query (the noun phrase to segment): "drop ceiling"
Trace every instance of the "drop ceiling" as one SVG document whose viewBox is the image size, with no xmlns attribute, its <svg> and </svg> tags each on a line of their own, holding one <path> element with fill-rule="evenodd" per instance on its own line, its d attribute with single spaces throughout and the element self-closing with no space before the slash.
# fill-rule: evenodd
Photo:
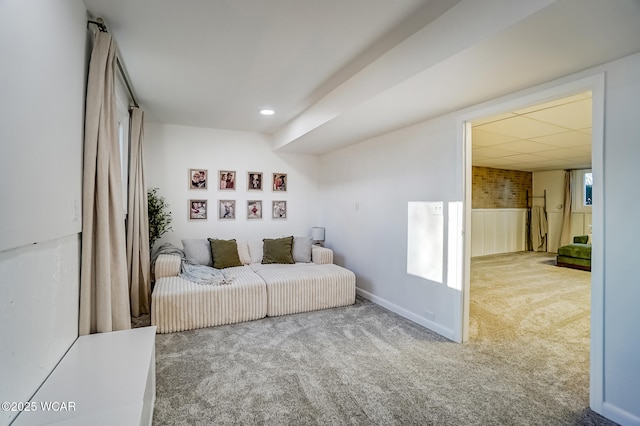
<svg viewBox="0 0 640 426">
<path fill-rule="evenodd" d="M 591 157 L 592 103 L 591 92 L 581 94 L 552 101 L 524 109 L 509 112 L 496 116 L 472 122 L 472 165 L 477 166 L 534 172 L 538 171 L 568 169 L 582 169 L 591 168 Z"/>
</svg>

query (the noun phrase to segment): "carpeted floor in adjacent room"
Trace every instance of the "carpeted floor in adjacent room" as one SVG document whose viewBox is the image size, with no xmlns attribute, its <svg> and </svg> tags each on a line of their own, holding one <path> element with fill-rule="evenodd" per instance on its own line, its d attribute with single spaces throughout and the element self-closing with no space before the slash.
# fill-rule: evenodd
<svg viewBox="0 0 640 426">
<path fill-rule="evenodd" d="M 157 375 L 157 396 L 153 425 L 609 425 L 614 424 L 588 410 L 589 368 L 589 317 L 590 273 L 556 267 L 554 257 L 545 253 L 517 253 L 472 259 L 470 342 L 458 345 L 361 297 L 354 306 L 157 336 L 156 343 Z"/>
</svg>

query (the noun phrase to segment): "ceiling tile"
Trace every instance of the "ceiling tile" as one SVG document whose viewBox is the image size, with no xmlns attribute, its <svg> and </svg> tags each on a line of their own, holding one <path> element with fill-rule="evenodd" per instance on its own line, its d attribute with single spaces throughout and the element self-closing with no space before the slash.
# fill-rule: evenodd
<svg viewBox="0 0 640 426">
<path fill-rule="evenodd" d="M 566 158 L 568 159 L 568 160 L 576 162 L 587 163 L 591 164 L 592 158 L 591 154 L 585 154 L 581 155 L 578 155 Z"/>
<path fill-rule="evenodd" d="M 510 142 L 516 140 L 517 138 L 510 136 L 488 132 L 478 128 L 474 127 L 472 131 L 472 140 L 474 146 L 489 146 L 498 145 L 506 142 Z"/>
<path fill-rule="evenodd" d="M 503 158 L 506 160 L 510 160 L 514 163 L 524 163 L 537 162 L 545 159 L 545 157 L 542 157 L 538 155 L 530 154 L 516 154 L 518 155 L 514 155 L 507 157 Z"/>
<path fill-rule="evenodd" d="M 582 132 L 567 131 L 563 132 L 540 137 L 532 138 L 533 141 L 557 147 L 569 148 L 570 147 L 591 146 L 592 142 L 591 135 Z"/>
<path fill-rule="evenodd" d="M 538 152 L 551 150 L 556 149 L 555 147 L 545 144 L 529 140 L 517 140 L 510 142 L 501 144 L 493 147 L 498 149 L 502 149 L 522 153 L 534 153 Z"/>
<path fill-rule="evenodd" d="M 482 130 L 515 137 L 519 139 L 530 139 L 566 131 L 566 128 L 546 123 L 523 116 L 518 116 L 478 126 Z"/>
<path fill-rule="evenodd" d="M 591 162 L 568 161 L 564 168 L 567 169 L 591 169 Z"/>
<path fill-rule="evenodd" d="M 559 148 L 540 152 L 537 153 L 541 158 L 546 159 L 565 159 L 585 154 L 582 152 L 578 152 L 572 148 Z"/>
<path fill-rule="evenodd" d="M 510 112 L 502 114 L 501 114 L 472 121 L 472 125 L 475 127 L 485 124 L 493 122 L 502 120 L 508 118 L 517 116 L 517 114 Z"/>
<path fill-rule="evenodd" d="M 522 115 L 537 111 L 555 107 L 574 102 L 585 99 L 591 99 L 591 92 L 585 92 L 577 95 L 566 97 L 560 99 L 556 99 L 551 101 L 525 108 L 514 111 L 514 113 L 518 115 Z"/>
<path fill-rule="evenodd" d="M 473 166 L 488 167 L 505 169 L 514 170 L 512 169 L 520 170 L 520 168 L 525 166 L 525 163 L 515 163 L 511 161 L 504 158 L 489 158 L 474 161 Z"/>
<path fill-rule="evenodd" d="M 501 169 L 508 170 L 514 170 L 528 172 L 532 172 L 533 168 L 529 166 L 529 163 L 512 163 L 510 164 L 504 165 L 500 167 Z"/>
<path fill-rule="evenodd" d="M 592 153 L 592 146 L 590 145 L 583 145 L 585 146 L 581 146 L 570 148 L 575 151 L 576 151 L 576 153 L 586 154 L 591 155 Z"/>
<path fill-rule="evenodd" d="M 558 158 L 560 159 L 550 159 L 539 161 L 537 165 L 539 167 L 555 169 L 561 169 L 565 167 L 566 167 L 567 161 L 567 160 L 563 158 Z"/>
<path fill-rule="evenodd" d="M 591 126 L 592 118 L 592 103 L 591 99 L 585 99 L 566 104 L 533 112 L 527 114 L 526 117 L 540 121 L 564 127 L 573 130 L 577 130 L 587 128 Z"/>
<path fill-rule="evenodd" d="M 500 149 L 493 147 L 481 147 L 477 148 L 473 148 L 472 152 L 474 156 L 479 155 L 485 157 L 505 157 L 519 154 L 519 152 L 504 149 Z"/>
</svg>

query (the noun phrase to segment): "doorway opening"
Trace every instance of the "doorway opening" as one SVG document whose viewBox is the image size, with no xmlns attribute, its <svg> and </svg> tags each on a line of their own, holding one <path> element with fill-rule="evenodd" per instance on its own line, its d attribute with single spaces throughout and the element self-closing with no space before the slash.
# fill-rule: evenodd
<svg viewBox="0 0 640 426">
<path fill-rule="evenodd" d="M 602 159 L 602 141 L 592 136 L 593 107 L 592 90 L 588 89 L 523 107 L 519 106 L 467 121 L 465 129 L 467 136 L 466 224 L 465 247 L 466 271 L 463 339 L 471 344 L 491 346 L 517 368 L 537 366 L 538 375 L 551 370 L 555 378 L 566 377 L 558 391 L 586 395 L 599 388 L 598 373 L 593 370 L 602 360 L 589 360 L 600 339 L 597 327 L 595 341 L 592 316 L 592 288 L 601 289 L 602 281 L 593 280 L 590 272 L 556 267 L 556 254 L 561 244 L 560 237 L 564 204 L 563 185 L 565 170 L 573 170 L 574 177 L 595 171 L 594 179 L 598 181 L 599 164 Z M 535 206 L 543 211 L 546 222 L 544 245 L 540 251 L 531 251 L 528 217 Z M 584 207 L 571 212 L 571 235 L 591 235 L 592 213 Z M 521 348 L 507 357 L 508 347 Z M 596 200 L 601 199 L 596 185 Z M 596 299 L 602 296 L 596 291 Z"/>
</svg>

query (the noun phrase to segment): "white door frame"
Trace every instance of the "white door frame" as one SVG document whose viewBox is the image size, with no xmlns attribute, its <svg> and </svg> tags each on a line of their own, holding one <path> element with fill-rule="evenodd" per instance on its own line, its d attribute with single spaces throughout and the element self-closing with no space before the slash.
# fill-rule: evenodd
<svg viewBox="0 0 640 426">
<path fill-rule="evenodd" d="M 564 79 L 520 92 L 465 110 L 457 120 L 458 125 L 457 135 L 462 148 L 462 160 L 463 226 L 463 242 L 461 268 L 463 287 L 460 297 L 461 327 L 457 332 L 463 342 L 468 340 L 469 328 L 470 263 L 471 259 L 471 171 L 472 154 L 471 133 L 471 121 L 511 111 L 590 90 L 592 94 L 592 168 L 594 179 L 593 183 L 592 232 L 593 239 L 597 242 L 592 249 L 591 294 L 590 378 L 590 407 L 597 412 L 601 412 L 604 399 L 604 361 L 603 357 L 604 343 L 604 184 L 604 122 L 605 76 L 603 72 L 575 80 Z"/>
</svg>

